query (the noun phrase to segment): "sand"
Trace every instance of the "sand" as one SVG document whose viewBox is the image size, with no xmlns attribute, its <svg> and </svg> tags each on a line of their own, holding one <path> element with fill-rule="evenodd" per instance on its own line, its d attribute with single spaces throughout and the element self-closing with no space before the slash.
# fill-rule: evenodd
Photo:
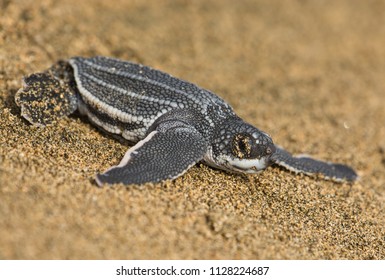
<svg viewBox="0 0 385 280">
<path fill-rule="evenodd" d="M 384 1 L 152 1 L 31 1 L 12 1 L 2 0 L 0 7 L 0 259 L 385 259 L 385 126 L 385 30 Z M 94 55 L 110 56 L 150 65 L 213 91 L 230 103 L 241 117 L 270 134 L 277 143 L 294 153 L 305 153 L 330 161 L 341 162 L 353 166 L 362 178 L 354 184 L 340 184 L 290 173 L 276 168 L 269 168 L 261 174 L 244 176 L 230 174 L 198 164 L 181 177 L 171 182 L 130 187 L 118 186 L 98 188 L 93 179 L 95 174 L 119 162 L 128 146 L 100 132 L 78 113 L 46 128 L 34 128 L 22 118 L 13 98 L 24 75 L 43 70 L 59 59 Z"/>
</svg>

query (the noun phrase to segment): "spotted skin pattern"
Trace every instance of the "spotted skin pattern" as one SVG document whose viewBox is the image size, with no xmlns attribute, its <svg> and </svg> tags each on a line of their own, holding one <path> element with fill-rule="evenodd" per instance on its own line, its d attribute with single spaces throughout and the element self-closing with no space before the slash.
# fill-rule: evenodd
<svg viewBox="0 0 385 280">
<path fill-rule="evenodd" d="M 215 94 L 196 85 L 143 65 L 106 57 L 87 58 L 75 57 L 65 61 L 60 61 L 44 72 L 33 74 L 24 78 L 23 86 L 16 94 L 15 101 L 21 108 L 21 115 L 34 125 L 44 126 L 70 114 L 77 110 L 88 117 L 93 124 L 107 132 L 118 135 L 136 144 L 129 149 L 119 165 L 110 168 L 103 173 L 96 176 L 97 185 L 121 183 L 126 184 L 141 184 L 149 182 L 158 182 L 179 177 L 195 164 L 200 161 L 215 168 L 238 173 L 259 173 L 271 165 L 277 165 L 294 172 L 309 175 L 321 175 L 326 179 L 337 181 L 353 181 L 357 179 L 357 174 L 353 169 L 345 165 L 325 162 L 308 157 L 295 157 L 280 147 L 276 146 L 268 134 L 245 122 L 235 114 L 231 106 Z"/>
</svg>

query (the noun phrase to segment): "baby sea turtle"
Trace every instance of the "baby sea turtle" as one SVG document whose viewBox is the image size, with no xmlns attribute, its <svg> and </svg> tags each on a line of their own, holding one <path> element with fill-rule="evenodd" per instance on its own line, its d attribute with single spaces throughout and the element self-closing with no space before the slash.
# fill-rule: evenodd
<svg viewBox="0 0 385 280">
<path fill-rule="evenodd" d="M 101 57 L 85 58 L 75 57 L 65 61 L 60 61 L 44 72 L 29 75 L 23 79 L 23 86 L 17 93 L 15 98 L 17 105 L 21 107 L 21 115 L 34 125 L 44 126 L 77 110 L 88 117 L 92 123 L 110 133 L 119 135 L 136 144 L 129 149 L 119 164 L 96 176 L 97 185 L 118 183 L 131 184 L 139 184 L 177 178 L 195 164 L 200 161 L 212 167 L 232 172 L 245 173 L 258 173 L 271 165 L 279 165 L 293 172 L 311 175 L 321 174 L 324 178 L 336 181 L 354 181 L 357 177 L 356 171 L 345 165 L 325 162 L 307 157 L 295 157 L 274 144 L 269 135 L 244 121 L 236 115 L 231 107 L 214 93 L 160 71 L 142 65 L 111 58 Z"/>
</svg>

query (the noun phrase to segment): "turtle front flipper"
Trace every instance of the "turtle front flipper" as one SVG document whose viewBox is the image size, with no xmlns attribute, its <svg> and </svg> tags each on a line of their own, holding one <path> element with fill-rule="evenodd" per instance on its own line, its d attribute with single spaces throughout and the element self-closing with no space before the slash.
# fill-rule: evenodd
<svg viewBox="0 0 385 280">
<path fill-rule="evenodd" d="M 71 70 L 67 62 L 59 62 L 45 72 L 32 74 L 23 78 L 23 87 L 19 89 L 15 96 L 15 101 L 18 106 L 21 107 L 21 115 L 32 124 L 38 126 L 44 126 L 58 119 L 69 115 L 77 109 L 78 99 L 76 92 L 71 86 Z"/>
<path fill-rule="evenodd" d="M 168 179 L 175 179 L 184 173 L 192 166 L 202 159 L 207 150 L 207 145 L 206 141 L 198 131 L 193 127 L 179 121 L 168 121 L 161 124 L 154 130 L 148 134 L 146 138 L 140 141 L 134 146 L 129 149 L 126 153 L 120 164 L 109 169 L 105 173 L 97 175 L 96 179 L 97 185 L 120 183 L 127 184 L 141 184 L 149 182 L 158 182 Z"/>
<path fill-rule="evenodd" d="M 323 175 L 325 179 L 328 179 L 339 182 L 346 181 L 355 181 L 358 177 L 357 173 L 350 167 L 346 165 L 327 162 L 322 161 L 314 159 L 310 157 L 304 156 L 293 156 L 289 153 L 280 147 L 276 146 L 276 152 L 272 155 L 270 159 L 273 164 L 276 164 L 296 173 L 303 173 L 310 176 L 315 175 Z"/>
</svg>

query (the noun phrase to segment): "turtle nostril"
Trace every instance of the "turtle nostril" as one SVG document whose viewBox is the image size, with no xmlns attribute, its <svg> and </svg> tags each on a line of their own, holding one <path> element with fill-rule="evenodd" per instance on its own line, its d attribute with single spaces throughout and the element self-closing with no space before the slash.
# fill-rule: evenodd
<svg viewBox="0 0 385 280">
<path fill-rule="evenodd" d="M 266 154 L 269 155 L 273 154 L 275 151 L 275 146 L 273 145 L 269 145 L 266 149 Z"/>
</svg>

